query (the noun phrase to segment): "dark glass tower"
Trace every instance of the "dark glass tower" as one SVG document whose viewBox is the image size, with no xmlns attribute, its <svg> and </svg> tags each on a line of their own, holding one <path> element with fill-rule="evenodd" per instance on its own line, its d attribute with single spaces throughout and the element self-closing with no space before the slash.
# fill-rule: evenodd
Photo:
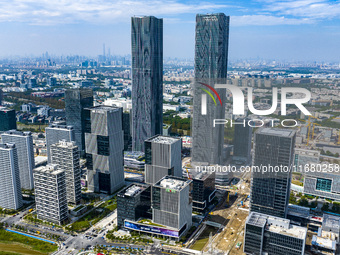
<svg viewBox="0 0 340 255">
<path fill-rule="evenodd" d="M 296 132 L 294 130 L 273 128 L 261 128 L 255 134 L 255 141 L 253 162 L 253 166 L 258 167 L 259 171 L 253 171 L 252 175 L 250 209 L 253 212 L 257 212 L 274 216 L 285 218 L 287 214 L 287 209 L 290 193 L 291 173 L 291 168 L 294 163 L 294 152 Z M 283 167 L 290 170 L 290 171 L 285 171 Z M 264 167 L 268 167 L 266 171 Z"/>
<path fill-rule="evenodd" d="M 84 108 L 88 108 L 93 106 L 93 93 L 92 89 L 81 88 L 77 89 L 72 89 L 66 90 L 65 95 L 65 100 L 66 120 L 68 126 L 73 126 L 74 129 L 76 145 L 77 145 L 82 155 L 84 155 L 85 144 L 84 131 L 85 125 L 85 121 Z"/>
<path fill-rule="evenodd" d="M 245 123 L 245 125 L 241 124 L 239 124 L 235 125 L 235 129 L 233 145 L 234 145 L 233 154 L 233 158 L 236 162 L 240 162 L 249 163 L 249 162 L 251 158 L 251 153 L 252 131 L 252 127 L 248 125 L 248 123 L 249 119 L 240 119 L 240 118 L 235 121 L 237 123 Z"/>
<path fill-rule="evenodd" d="M 213 99 L 208 96 L 206 101 L 206 114 L 202 115 L 202 94 L 208 94 L 201 89 L 209 90 L 213 95 L 213 91 L 202 83 L 206 84 L 214 88 L 216 84 L 225 84 L 227 76 L 228 47 L 229 29 L 229 17 L 222 13 L 217 14 L 203 15 L 197 14 L 196 19 L 195 59 L 195 79 L 193 87 L 193 106 L 192 135 L 193 139 L 192 144 L 192 161 L 213 164 L 221 164 L 223 156 L 222 154 L 224 139 L 224 125 L 218 125 L 213 128 L 213 119 L 225 119 L 225 107 L 226 89 L 216 89 L 221 99 L 221 104 L 215 94 L 215 99 L 218 104 L 216 106 Z"/>
<path fill-rule="evenodd" d="M 0 108 L 0 131 L 4 131 L 13 130 L 17 128 L 16 121 L 16 114 L 15 110 L 11 109 L 4 108 Z"/>
<path fill-rule="evenodd" d="M 145 17 L 132 17 L 131 35 L 132 53 L 132 141 L 132 146 L 134 151 L 144 151 L 144 141 L 149 138 L 157 134 L 162 134 L 163 116 L 162 110 L 163 106 L 163 20 L 150 16 Z"/>
</svg>

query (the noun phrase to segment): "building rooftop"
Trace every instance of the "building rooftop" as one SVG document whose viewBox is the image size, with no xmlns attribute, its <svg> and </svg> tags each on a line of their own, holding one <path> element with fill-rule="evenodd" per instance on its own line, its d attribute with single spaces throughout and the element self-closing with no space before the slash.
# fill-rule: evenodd
<svg viewBox="0 0 340 255">
<path fill-rule="evenodd" d="M 338 216 L 326 214 L 324 214 L 323 217 L 322 230 L 324 231 L 328 231 L 333 232 L 337 234 L 339 234 L 340 228 L 340 217 Z"/>
<path fill-rule="evenodd" d="M 192 182 L 193 181 L 189 180 L 183 178 L 171 176 L 165 176 L 159 181 L 154 185 L 163 188 L 175 190 L 179 191 L 186 187 L 190 182 Z"/>
<path fill-rule="evenodd" d="M 62 140 L 60 140 L 59 143 L 57 143 L 51 146 L 56 146 L 64 148 L 70 148 L 77 147 L 77 146 L 75 141 L 71 141 L 69 142 L 64 139 Z"/>
<path fill-rule="evenodd" d="M 129 196 L 130 197 L 134 196 L 138 194 L 144 190 L 146 189 L 144 187 L 136 186 L 138 185 L 134 185 L 125 190 L 125 196 Z"/>
<path fill-rule="evenodd" d="M 53 123 L 48 127 L 46 129 L 54 128 L 52 129 L 65 129 L 72 130 L 73 128 L 73 126 L 62 125 L 57 123 Z"/>
<path fill-rule="evenodd" d="M 4 132 L 3 135 L 6 134 L 4 135 L 8 135 L 23 136 L 30 136 L 31 134 L 31 132 L 27 131 L 28 132 L 23 132 L 15 130 L 11 130 Z"/>
<path fill-rule="evenodd" d="M 252 212 L 249 216 L 247 220 L 247 224 L 256 225 L 254 226 L 263 227 L 265 226 L 267 231 L 273 232 L 284 235 L 288 236 L 292 236 L 296 238 L 303 239 L 305 239 L 307 234 L 307 228 L 297 226 L 290 224 L 290 220 L 259 213 Z"/>
<path fill-rule="evenodd" d="M 95 112 L 101 112 L 99 113 L 106 111 L 111 111 L 109 112 L 113 111 L 114 112 L 120 109 L 122 109 L 122 107 L 113 106 L 103 105 L 97 105 L 99 106 L 94 106 L 89 108 L 85 108 L 87 109 Z"/>
<path fill-rule="evenodd" d="M 48 164 L 45 166 L 41 166 L 34 169 L 35 172 L 49 173 L 55 175 L 56 175 L 63 172 L 63 170 L 59 170 L 57 164 Z"/>
<path fill-rule="evenodd" d="M 289 204 L 288 207 L 288 212 L 286 212 L 290 215 L 302 218 L 309 219 L 310 215 L 310 208 L 300 206 L 291 204 Z"/>
<path fill-rule="evenodd" d="M 180 138 L 176 138 L 168 136 L 157 135 L 157 136 L 152 137 L 146 140 L 147 141 L 155 143 L 168 144 L 172 144 L 181 140 Z"/>
<path fill-rule="evenodd" d="M 337 241 L 322 237 L 321 237 L 314 235 L 313 234 L 312 241 L 312 245 L 315 245 L 323 248 L 330 249 L 336 251 L 336 242 Z"/>
<path fill-rule="evenodd" d="M 7 150 L 14 148 L 15 148 L 15 144 L 13 143 L 7 143 L 3 144 L 0 144 L 0 148 L 3 149 L 9 149 Z"/>
<path fill-rule="evenodd" d="M 197 174 L 193 176 L 193 179 L 198 180 L 203 180 L 203 181 L 207 179 L 210 175 L 214 174 L 214 172 L 198 172 Z M 192 172 L 191 173 L 192 175 Z"/>
<path fill-rule="evenodd" d="M 270 135 L 274 136 L 287 137 L 293 137 L 296 131 L 294 130 L 285 129 L 275 128 L 264 128 L 260 129 L 255 133 L 259 134 Z"/>
</svg>

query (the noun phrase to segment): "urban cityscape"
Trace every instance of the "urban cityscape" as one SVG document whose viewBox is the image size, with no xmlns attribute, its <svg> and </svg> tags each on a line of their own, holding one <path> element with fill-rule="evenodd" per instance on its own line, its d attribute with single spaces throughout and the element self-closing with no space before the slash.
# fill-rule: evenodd
<svg viewBox="0 0 340 255">
<path fill-rule="evenodd" d="M 322 61 L 270 59 L 262 58 L 230 59 L 230 29 L 233 19 L 228 13 L 217 12 L 208 14 L 195 14 L 194 57 L 165 57 L 164 50 L 168 37 L 162 33 L 168 19 L 158 15 L 130 17 L 130 33 L 131 53 L 123 55 L 114 54 L 104 41 L 96 56 L 73 54 L 57 54 L 44 51 L 41 55 L 1 57 L 0 62 L 0 237 L 0 255 L 128 254 L 287 255 L 340 254 L 340 61 Z"/>
</svg>

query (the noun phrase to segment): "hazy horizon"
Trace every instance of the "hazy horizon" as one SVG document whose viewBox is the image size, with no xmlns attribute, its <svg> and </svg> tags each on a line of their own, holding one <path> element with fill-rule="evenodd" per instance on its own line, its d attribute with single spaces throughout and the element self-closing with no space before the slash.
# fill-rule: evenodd
<svg viewBox="0 0 340 255">
<path fill-rule="evenodd" d="M 131 16 L 138 15 L 151 15 L 164 19 L 164 58 L 194 59 L 195 15 L 199 13 L 211 13 L 222 12 L 230 16 L 229 58 L 233 60 L 242 59 L 267 59 L 293 61 L 323 61 L 328 62 L 339 61 L 340 49 L 340 2 L 327 0 L 300 0 L 296 1 L 288 0 L 259 0 L 255 1 L 241 0 L 237 2 L 216 0 L 208 2 L 200 1 L 183 1 L 175 0 L 165 1 L 149 0 L 145 1 L 137 0 L 124 1 L 82 0 L 75 2 L 68 0 L 53 2 L 45 0 L 15 0 L 2 3 L 0 10 L 0 25 L 3 35 L 0 41 L 0 57 L 40 55 L 47 51 L 51 55 L 73 55 L 96 56 L 102 53 L 103 42 L 105 43 L 107 52 L 110 47 L 111 55 L 123 55 L 130 54 L 130 26 Z"/>
</svg>

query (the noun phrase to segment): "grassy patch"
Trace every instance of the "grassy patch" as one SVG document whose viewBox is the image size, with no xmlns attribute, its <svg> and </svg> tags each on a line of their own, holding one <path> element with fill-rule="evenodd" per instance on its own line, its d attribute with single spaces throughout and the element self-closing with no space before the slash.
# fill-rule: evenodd
<svg viewBox="0 0 340 255">
<path fill-rule="evenodd" d="M 21 249 L 31 250 L 29 248 L 35 250 L 33 254 L 48 254 L 52 252 L 57 250 L 57 245 L 55 245 L 39 240 L 18 234 L 9 232 L 2 229 L 0 231 L 0 250 L 2 251 L 6 251 L 21 252 L 13 249 L 19 245 L 13 245 L 15 247 L 10 248 L 12 247 L 11 243 L 19 243 L 28 247 L 28 248 L 24 247 L 21 247 Z M 28 251 L 27 250 L 26 253 L 22 253 L 26 255 Z"/>
</svg>

